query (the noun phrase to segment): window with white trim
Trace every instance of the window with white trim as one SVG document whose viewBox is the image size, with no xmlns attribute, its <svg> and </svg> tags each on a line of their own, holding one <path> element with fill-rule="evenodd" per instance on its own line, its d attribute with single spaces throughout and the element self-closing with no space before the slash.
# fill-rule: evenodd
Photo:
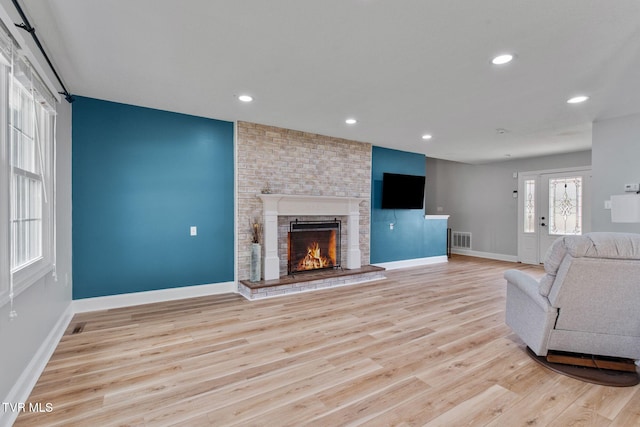
<svg viewBox="0 0 640 427">
<path fill-rule="evenodd" d="M 55 165 L 54 159 L 55 149 L 55 101 L 27 60 L 16 54 L 17 48 L 4 29 L 0 27 L 0 97 L 0 146 L 1 152 L 0 159 L 2 174 L 0 178 L 0 219 L 3 225 L 0 235 L 3 258 L 0 262 L 0 305 L 11 302 L 17 294 L 55 269 L 55 222 L 54 213 L 55 187 L 54 183 Z"/>
</svg>

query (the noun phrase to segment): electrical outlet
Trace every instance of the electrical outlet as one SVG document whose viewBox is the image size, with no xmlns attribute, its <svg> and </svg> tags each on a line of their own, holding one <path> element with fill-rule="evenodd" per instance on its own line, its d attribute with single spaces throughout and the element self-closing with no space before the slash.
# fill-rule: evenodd
<svg viewBox="0 0 640 427">
<path fill-rule="evenodd" d="M 392 230 L 394 230 L 394 225 L 395 225 L 394 223 L 390 223 L 389 225 L 389 229 Z"/>
</svg>

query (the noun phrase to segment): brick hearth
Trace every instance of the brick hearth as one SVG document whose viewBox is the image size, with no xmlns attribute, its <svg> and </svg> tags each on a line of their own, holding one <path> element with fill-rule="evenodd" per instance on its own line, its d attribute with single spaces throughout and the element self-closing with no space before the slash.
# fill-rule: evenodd
<svg viewBox="0 0 640 427">
<path fill-rule="evenodd" d="M 338 269 L 307 272 L 286 276 L 276 279 L 256 282 L 252 282 L 245 280 L 240 281 L 238 287 L 239 293 L 249 300 L 254 300 L 271 297 L 288 295 L 303 292 L 361 283 L 385 278 L 384 274 L 385 268 L 367 265 L 357 269 L 343 270 Z"/>
</svg>

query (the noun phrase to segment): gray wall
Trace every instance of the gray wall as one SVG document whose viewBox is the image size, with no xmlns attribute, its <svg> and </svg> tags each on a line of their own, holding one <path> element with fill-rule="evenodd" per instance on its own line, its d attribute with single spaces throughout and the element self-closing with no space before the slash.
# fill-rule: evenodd
<svg viewBox="0 0 640 427">
<path fill-rule="evenodd" d="M 609 231 L 640 232 L 640 223 L 628 224 L 611 223 L 610 210 L 604 209 L 604 201 L 609 199 L 612 194 L 624 194 L 624 184 L 631 183 L 640 183 L 640 114 L 594 122 L 593 126 L 592 149 L 593 154 L 592 177 L 593 188 L 592 209 L 592 231 Z"/>
<path fill-rule="evenodd" d="M 513 177 L 513 172 L 521 172 L 587 166 L 591 165 L 591 150 L 574 153 L 514 160 L 478 165 L 473 165 L 436 159 L 427 158 L 426 214 L 450 214 L 449 226 L 453 231 L 472 232 L 472 250 L 492 254 L 517 256 L 517 199 L 513 198 L 513 191 L 517 190 L 518 179 Z M 438 207 L 442 207 L 442 211 L 438 211 Z"/>
<path fill-rule="evenodd" d="M 39 348 L 70 304 L 72 287 L 71 278 L 71 107 L 65 100 L 57 106 L 58 115 L 57 130 L 57 197 L 56 201 L 57 233 L 57 262 L 58 282 L 54 281 L 50 273 L 16 297 L 14 307 L 18 315 L 12 322 L 9 318 L 9 304 L 0 307 L 0 340 L 2 350 L 0 354 L 0 395 L 6 403 L 6 397 Z"/>
</svg>

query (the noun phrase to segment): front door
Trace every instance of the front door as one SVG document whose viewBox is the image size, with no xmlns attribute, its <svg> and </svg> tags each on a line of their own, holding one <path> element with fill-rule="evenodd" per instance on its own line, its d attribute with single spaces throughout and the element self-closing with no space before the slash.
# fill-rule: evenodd
<svg viewBox="0 0 640 427">
<path fill-rule="evenodd" d="M 519 174 L 518 243 L 518 260 L 523 263 L 536 264 L 542 263 L 547 250 L 556 239 L 565 235 L 580 235 L 588 231 L 590 224 L 590 169 L 574 169 L 557 172 L 527 172 Z"/>
</svg>

